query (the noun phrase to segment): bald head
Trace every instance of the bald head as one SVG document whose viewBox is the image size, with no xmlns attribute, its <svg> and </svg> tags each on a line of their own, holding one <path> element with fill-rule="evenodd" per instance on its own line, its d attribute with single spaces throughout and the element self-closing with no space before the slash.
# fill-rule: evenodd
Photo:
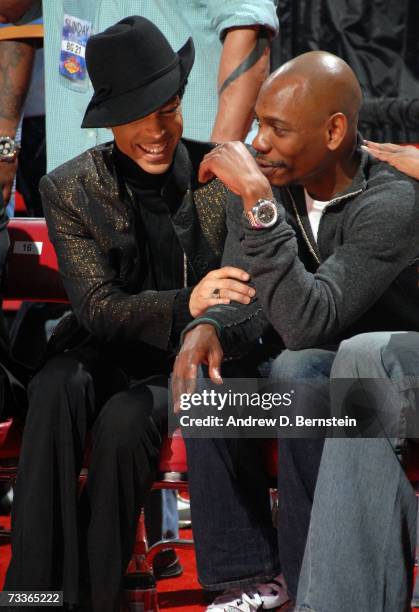
<svg viewBox="0 0 419 612">
<path fill-rule="evenodd" d="M 344 187 L 354 174 L 359 162 L 357 151 L 357 120 L 362 97 L 359 84 L 352 70 L 344 61 L 330 53 L 316 51 L 301 55 L 286 63 L 269 77 L 260 90 L 255 107 L 255 111 L 259 124 L 259 130 L 253 141 L 260 167 L 272 183 L 279 186 L 294 183 L 303 185 L 320 199 L 326 199 L 338 188 Z"/>
<path fill-rule="evenodd" d="M 357 121 L 359 111 L 362 100 L 362 95 L 359 83 L 353 71 L 345 61 L 330 53 L 322 51 L 312 51 L 296 57 L 283 65 L 268 78 L 263 87 L 264 91 L 291 93 L 295 104 L 304 104 L 306 111 L 321 120 L 335 113 L 343 113 L 350 123 Z"/>
</svg>

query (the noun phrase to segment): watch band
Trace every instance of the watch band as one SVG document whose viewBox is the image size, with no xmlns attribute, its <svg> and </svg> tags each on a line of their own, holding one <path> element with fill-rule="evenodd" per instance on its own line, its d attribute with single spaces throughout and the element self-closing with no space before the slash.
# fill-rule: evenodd
<svg viewBox="0 0 419 612">
<path fill-rule="evenodd" d="M 261 229 L 263 226 L 258 223 L 252 211 L 253 209 L 252 210 L 245 212 L 246 219 L 247 219 L 251 227 L 255 229 Z"/>
<path fill-rule="evenodd" d="M 245 211 L 245 215 L 251 228 L 254 229 L 264 229 L 269 228 L 276 224 L 278 217 L 277 203 L 275 199 L 259 199 L 250 211 Z M 270 211 L 270 218 L 266 219 L 266 208 Z M 265 208 L 265 212 L 261 214 L 261 213 Z"/>
</svg>

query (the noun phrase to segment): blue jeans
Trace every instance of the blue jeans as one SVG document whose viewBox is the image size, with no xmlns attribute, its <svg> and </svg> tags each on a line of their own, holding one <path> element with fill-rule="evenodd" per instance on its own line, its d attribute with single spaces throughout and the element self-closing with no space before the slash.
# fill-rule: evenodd
<svg viewBox="0 0 419 612">
<path fill-rule="evenodd" d="M 381 438 L 372 439 L 326 439 L 323 451 L 314 498 L 306 548 L 298 588 L 296 611 L 329 612 L 404 612 L 410 609 L 416 527 L 417 504 L 415 494 L 402 469 L 394 450 L 395 439 Z M 386 379 L 392 382 L 388 400 L 402 420 L 407 411 L 415 412 L 419 396 L 419 333 L 387 333 L 382 332 L 361 335 L 341 343 L 331 371 L 331 404 L 333 409 L 339 410 L 338 402 L 342 401 L 342 396 L 334 397 L 334 379 Z"/>
<path fill-rule="evenodd" d="M 194 439 L 185 437 L 188 460 L 191 509 L 199 582 L 210 591 L 247 586 L 253 583 L 269 580 L 280 573 L 275 529 L 272 523 L 269 493 L 270 484 L 261 448 L 262 440 L 236 439 Z M 259 372 L 246 362 L 228 362 L 223 364 L 222 375 L 227 378 L 256 378 Z"/>
<path fill-rule="evenodd" d="M 263 440 L 235 439 L 186 439 L 191 497 L 191 512 L 194 529 L 198 574 L 201 584 L 211 590 L 241 587 L 272 578 L 280 572 L 276 541 L 277 537 L 272 525 L 268 493 L 269 481 L 261 448 Z M 317 472 L 324 440 L 281 440 L 279 482 L 280 492 L 280 522 L 279 537 L 281 565 L 292 592 L 296 593 L 298 576 L 303 557 Z M 315 392 L 318 397 L 319 385 L 323 390 L 328 388 L 328 377 L 334 356 L 334 351 L 315 351 L 283 352 L 272 364 L 271 377 L 286 378 L 316 379 Z M 223 376 L 232 378 L 257 377 L 258 371 L 249 372 L 246 364 L 224 363 Z M 328 403 L 328 395 L 324 391 L 323 402 Z"/>
</svg>

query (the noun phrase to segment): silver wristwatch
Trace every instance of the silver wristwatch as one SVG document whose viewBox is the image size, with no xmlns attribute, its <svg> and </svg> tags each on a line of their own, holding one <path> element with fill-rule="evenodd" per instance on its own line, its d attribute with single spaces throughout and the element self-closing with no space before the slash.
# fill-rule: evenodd
<svg viewBox="0 0 419 612">
<path fill-rule="evenodd" d="M 13 138 L 9 136 L 0 136 L 0 161 L 13 162 L 16 158 L 19 150 L 18 146 Z"/>
<path fill-rule="evenodd" d="M 253 229 L 259 229 L 272 227 L 278 221 L 278 213 L 276 200 L 260 199 L 251 210 L 245 213 L 248 220 Z"/>
</svg>

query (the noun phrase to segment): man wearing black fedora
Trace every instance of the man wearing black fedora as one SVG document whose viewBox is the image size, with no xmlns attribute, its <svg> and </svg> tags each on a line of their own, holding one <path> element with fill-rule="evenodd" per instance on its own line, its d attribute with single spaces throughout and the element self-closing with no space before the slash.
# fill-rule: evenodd
<svg viewBox="0 0 419 612">
<path fill-rule="evenodd" d="M 224 203 L 227 189 L 217 180 L 203 187 L 196 178 L 199 164 L 212 145 L 182 140 L 181 98 L 195 55 L 191 38 L 176 54 L 160 31 L 144 17 L 127 17 L 102 33 L 91 37 L 86 46 L 86 64 L 95 91 L 82 123 L 83 127 L 111 127 L 115 141 L 94 147 L 51 172 L 40 182 L 44 210 L 72 311 L 56 328 L 45 365 L 30 383 L 28 413 L 25 427 L 13 513 L 12 559 L 7 574 L 4 590 L 63 590 L 65 606 L 103 612 L 118 610 L 122 579 L 133 549 L 138 514 L 157 471 L 160 444 L 167 420 L 167 383 L 181 329 L 215 303 L 249 302 L 255 291 L 247 285 L 248 275 L 238 268 L 219 268 L 225 239 Z M 83 461 L 87 440 L 90 446 L 89 477 L 78 499 L 77 480 Z"/>
</svg>

